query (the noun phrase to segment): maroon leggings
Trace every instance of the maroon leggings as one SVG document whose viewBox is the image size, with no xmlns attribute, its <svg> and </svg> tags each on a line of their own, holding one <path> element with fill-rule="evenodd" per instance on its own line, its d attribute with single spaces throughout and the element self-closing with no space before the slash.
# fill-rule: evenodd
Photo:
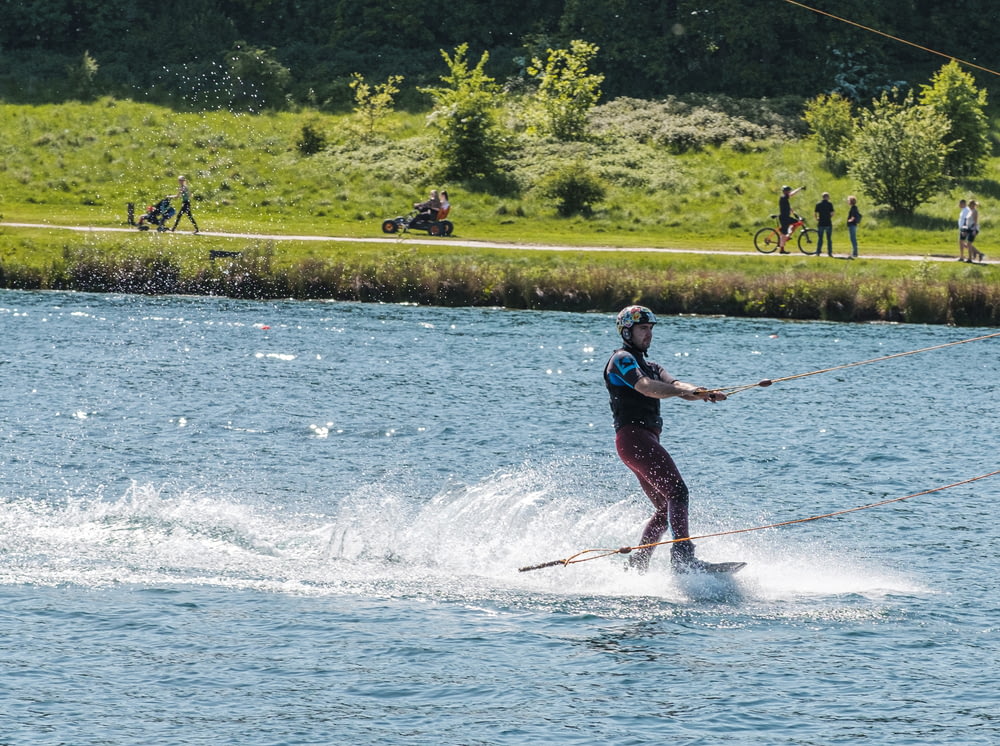
<svg viewBox="0 0 1000 746">
<path fill-rule="evenodd" d="M 640 544 L 646 544 L 658 542 L 669 526 L 675 539 L 689 537 L 688 510 L 688 490 L 672 458 L 660 443 L 658 432 L 639 426 L 625 425 L 616 433 L 616 448 L 620 458 L 636 475 L 644 492 L 657 510 L 645 527 Z M 653 549 L 637 550 L 632 564 L 646 565 Z"/>
</svg>

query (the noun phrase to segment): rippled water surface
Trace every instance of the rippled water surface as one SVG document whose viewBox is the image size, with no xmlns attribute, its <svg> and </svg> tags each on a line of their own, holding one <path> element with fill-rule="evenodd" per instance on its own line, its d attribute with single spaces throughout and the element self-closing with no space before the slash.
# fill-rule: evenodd
<svg viewBox="0 0 1000 746">
<path fill-rule="evenodd" d="M 616 343 L 611 315 L 322 303 L 258 303 L 206 298 L 156 298 L 0 291 L 0 698 L 0 744 L 854 744 L 1000 744 L 1000 608 L 998 476 L 831 518 L 698 540 L 701 557 L 750 563 L 733 579 L 676 579 L 659 553 L 645 577 L 624 573 L 621 556 L 521 573 L 518 568 L 594 549 L 635 544 L 649 508 L 634 479 L 616 459 L 601 368 Z M 946 486 L 997 470 L 1000 337 L 742 391 L 721 405 L 666 401 L 664 440 L 691 486 L 693 529 L 698 536 L 812 517 Z M 726 387 L 789 376 L 991 333 L 995 330 L 668 317 L 657 326 L 651 356 L 684 381 Z"/>
</svg>

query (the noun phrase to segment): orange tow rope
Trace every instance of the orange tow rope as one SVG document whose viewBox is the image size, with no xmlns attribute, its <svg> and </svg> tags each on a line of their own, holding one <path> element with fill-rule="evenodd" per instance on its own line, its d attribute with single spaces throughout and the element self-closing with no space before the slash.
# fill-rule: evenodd
<svg viewBox="0 0 1000 746">
<path fill-rule="evenodd" d="M 1000 469 L 991 472 L 949 484 L 925 490 L 908 495 L 810 517 L 795 519 L 759 526 L 725 531 L 634 546 L 627 546 L 616 549 L 589 549 L 581 551 L 565 559 L 559 559 L 519 568 L 519 573 L 560 565 L 564 566 L 618 554 L 628 554 L 634 550 L 655 547 L 684 541 L 704 539 L 751 532 L 809 522 L 873 508 L 922 496 L 971 483 L 994 476 L 1000 475 Z"/>
<path fill-rule="evenodd" d="M 755 383 L 728 388 L 716 389 L 729 396 L 736 393 L 757 387 L 766 387 L 776 383 L 783 382 L 815 375 L 888 360 L 934 350 L 941 349 L 1000 336 L 999 332 L 942 344 L 920 349 L 888 355 L 864 361 L 854 362 L 805 373 L 772 379 L 765 379 Z"/>
</svg>

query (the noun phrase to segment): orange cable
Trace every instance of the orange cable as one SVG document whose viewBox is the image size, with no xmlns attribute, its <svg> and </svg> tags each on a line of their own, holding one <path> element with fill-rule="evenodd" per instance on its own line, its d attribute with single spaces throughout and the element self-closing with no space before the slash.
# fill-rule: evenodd
<svg viewBox="0 0 1000 746">
<path fill-rule="evenodd" d="M 778 382 L 783 382 L 814 375 L 883 361 L 929 351 L 941 349 L 971 342 L 978 341 L 1000 336 L 1000 332 L 980 336 L 910 351 L 892 354 L 868 360 L 849 363 L 810 372 L 772 379 L 765 379 L 756 383 L 716 390 L 724 393 L 728 396 L 741 391 L 756 387 L 766 387 Z"/>
<path fill-rule="evenodd" d="M 925 490 L 908 495 L 810 517 L 795 519 L 754 527 L 731 530 L 640 545 L 632 547 L 627 546 L 616 549 L 591 549 L 583 550 L 567 558 L 519 568 L 519 573 L 559 565 L 568 566 L 568 565 L 618 554 L 628 554 L 634 550 L 649 548 L 681 542 L 705 539 L 782 527 L 846 514 L 898 502 L 968 484 L 990 477 L 1000 475 L 1000 469 L 991 472 L 949 484 Z"/>
<path fill-rule="evenodd" d="M 1000 72 L 979 65 L 909 41 L 861 24 L 806 5 L 795 0 L 783 0 L 788 3 L 813 12 L 882 36 L 887 38 L 948 59 L 953 59 L 960 63 L 987 73 L 1000 76 Z"/>
</svg>

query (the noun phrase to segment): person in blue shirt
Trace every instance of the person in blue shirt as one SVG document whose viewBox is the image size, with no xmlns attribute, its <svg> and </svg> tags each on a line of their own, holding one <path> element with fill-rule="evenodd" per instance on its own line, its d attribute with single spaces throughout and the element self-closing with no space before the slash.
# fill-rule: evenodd
<svg viewBox="0 0 1000 746">
<path fill-rule="evenodd" d="M 612 354 L 605 368 L 604 379 L 609 395 L 616 433 L 616 450 L 623 463 L 636 475 L 642 489 L 654 506 L 655 512 L 644 528 L 640 545 L 657 543 L 669 527 L 675 540 L 690 537 L 688 520 L 689 492 L 671 456 L 659 442 L 663 423 L 660 413 L 660 400 L 675 397 L 690 401 L 723 401 L 727 398 L 724 393 L 677 380 L 656 363 L 647 359 L 646 354 L 652 340 L 656 317 L 648 307 L 635 305 L 623 309 L 617 316 L 616 325 L 624 345 Z M 671 543 L 671 565 L 677 572 L 699 571 L 706 564 L 694 558 L 694 544 L 689 540 Z M 633 550 L 629 558 L 629 565 L 640 572 L 646 572 L 654 547 Z"/>
</svg>

